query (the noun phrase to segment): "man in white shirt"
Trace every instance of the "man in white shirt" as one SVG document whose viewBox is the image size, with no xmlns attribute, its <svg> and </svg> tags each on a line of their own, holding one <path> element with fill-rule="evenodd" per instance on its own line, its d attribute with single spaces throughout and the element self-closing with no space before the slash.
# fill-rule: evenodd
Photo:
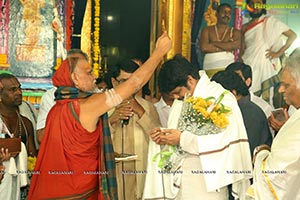
<svg viewBox="0 0 300 200">
<path fill-rule="evenodd" d="M 158 113 L 162 127 L 167 127 L 167 124 L 169 116 L 170 109 L 172 105 L 174 99 L 169 95 L 165 93 L 162 93 L 161 96 L 160 100 L 154 104 L 155 107 Z"/>
</svg>

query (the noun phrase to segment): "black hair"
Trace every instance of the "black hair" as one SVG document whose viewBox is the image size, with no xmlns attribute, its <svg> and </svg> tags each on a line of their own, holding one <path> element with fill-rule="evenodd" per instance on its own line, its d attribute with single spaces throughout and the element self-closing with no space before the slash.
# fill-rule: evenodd
<svg viewBox="0 0 300 200">
<path fill-rule="evenodd" d="M 192 76 L 194 79 L 199 80 L 200 78 L 198 71 L 198 69 L 194 66 L 185 58 L 182 55 L 178 54 L 171 59 L 165 62 L 162 67 L 159 74 L 158 79 L 158 85 L 160 92 L 169 93 L 177 87 L 182 86 L 187 86 L 187 83 L 188 75 Z"/>
<path fill-rule="evenodd" d="M 2 81 L 4 79 L 11 79 L 12 78 L 17 79 L 14 75 L 7 73 L 4 73 L 0 74 L 0 81 Z"/>
<path fill-rule="evenodd" d="M 229 64 L 226 68 L 225 70 L 227 71 L 231 71 L 234 72 L 240 70 L 245 80 L 247 80 L 249 78 L 252 80 L 252 70 L 250 66 L 244 63 L 240 62 L 236 62 Z M 251 86 L 250 84 L 249 88 Z M 252 81 L 251 82 L 252 85 Z"/>
<path fill-rule="evenodd" d="M 120 75 L 120 71 L 122 70 L 126 72 L 127 73 L 132 73 L 138 69 L 139 67 L 139 65 L 132 60 L 130 59 L 124 59 L 113 67 L 111 73 L 112 77 L 115 78 L 119 76 Z"/>
<path fill-rule="evenodd" d="M 96 79 L 96 84 L 98 84 L 102 82 L 103 80 L 107 85 L 107 89 L 109 89 L 113 88 L 113 86 L 111 82 L 111 71 L 109 71 L 105 73 L 101 76 Z"/>
<path fill-rule="evenodd" d="M 145 98 L 145 96 L 151 96 L 151 90 L 149 88 L 149 82 L 147 82 L 142 88 L 142 97 Z"/>
<path fill-rule="evenodd" d="M 232 11 L 232 6 L 230 4 L 226 3 L 223 3 L 219 5 L 217 9 L 217 12 L 218 14 L 223 7 L 227 7 L 231 9 Z"/>
<path fill-rule="evenodd" d="M 0 74 L 0 82 L 4 79 L 14 79 L 18 80 L 14 75 L 7 73 L 4 73 Z M 2 92 L 2 88 L 0 88 L 0 92 Z"/>
<path fill-rule="evenodd" d="M 227 71 L 223 70 L 225 71 L 220 71 L 213 75 L 213 76 L 210 81 L 214 81 L 221 84 L 224 88 L 231 91 L 235 90 L 238 96 L 239 95 L 245 96 L 249 95 L 248 87 L 246 85 L 240 76 L 234 72 L 230 71 Z"/>
</svg>

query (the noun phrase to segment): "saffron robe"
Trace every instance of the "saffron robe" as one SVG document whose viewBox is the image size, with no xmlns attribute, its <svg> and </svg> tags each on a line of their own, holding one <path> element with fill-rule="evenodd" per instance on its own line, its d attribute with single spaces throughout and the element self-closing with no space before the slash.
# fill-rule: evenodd
<svg viewBox="0 0 300 200">
<path fill-rule="evenodd" d="M 63 198 L 85 199 L 89 197 L 92 199 L 97 199 L 99 194 L 98 190 L 99 180 L 99 153 L 100 148 L 99 145 L 102 127 L 100 121 L 95 131 L 90 132 L 83 128 L 79 121 L 79 104 L 77 99 L 71 100 L 62 100 L 58 101 L 48 114 L 45 131 L 41 144 L 39 153 L 35 169 L 35 173 L 32 178 L 30 188 L 28 199 Z"/>
</svg>

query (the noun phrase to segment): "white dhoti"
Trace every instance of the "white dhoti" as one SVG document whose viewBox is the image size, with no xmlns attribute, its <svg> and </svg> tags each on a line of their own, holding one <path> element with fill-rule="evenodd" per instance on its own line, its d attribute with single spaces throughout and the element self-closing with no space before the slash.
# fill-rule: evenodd
<svg viewBox="0 0 300 200">
<path fill-rule="evenodd" d="M 217 72 L 225 69 L 227 66 L 235 61 L 233 53 L 229 52 L 217 52 L 215 53 L 206 53 L 204 57 L 203 68 L 206 72 L 209 77 L 211 77 Z"/>
</svg>

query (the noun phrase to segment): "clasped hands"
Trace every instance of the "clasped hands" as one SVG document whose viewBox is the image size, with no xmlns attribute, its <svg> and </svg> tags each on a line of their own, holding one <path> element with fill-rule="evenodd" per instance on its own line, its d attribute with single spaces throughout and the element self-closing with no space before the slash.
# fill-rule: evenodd
<svg viewBox="0 0 300 200">
<path fill-rule="evenodd" d="M 140 118 L 144 113 L 145 111 L 143 107 L 138 103 L 134 97 L 132 98 L 125 100 L 119 105 L 115 108 L 115 110 L 109 119 L 110 123 L 113 124 L 121 120 L 126 120 L 133 116 L 135 112 Z"/>
<path fill-rule="evenodd" d="M 181 132 L 179 130 L 173 129 L 168 129 L 162 128 L 164 129 L 158 128 L 154 128 L 156 129 L 153 129 L 150 135 L 152 140 L 157 144 L 162 145 L 166 145 L 164 144 L 171 145 L 178 145 L 180 141 Z"/>
</svg>

